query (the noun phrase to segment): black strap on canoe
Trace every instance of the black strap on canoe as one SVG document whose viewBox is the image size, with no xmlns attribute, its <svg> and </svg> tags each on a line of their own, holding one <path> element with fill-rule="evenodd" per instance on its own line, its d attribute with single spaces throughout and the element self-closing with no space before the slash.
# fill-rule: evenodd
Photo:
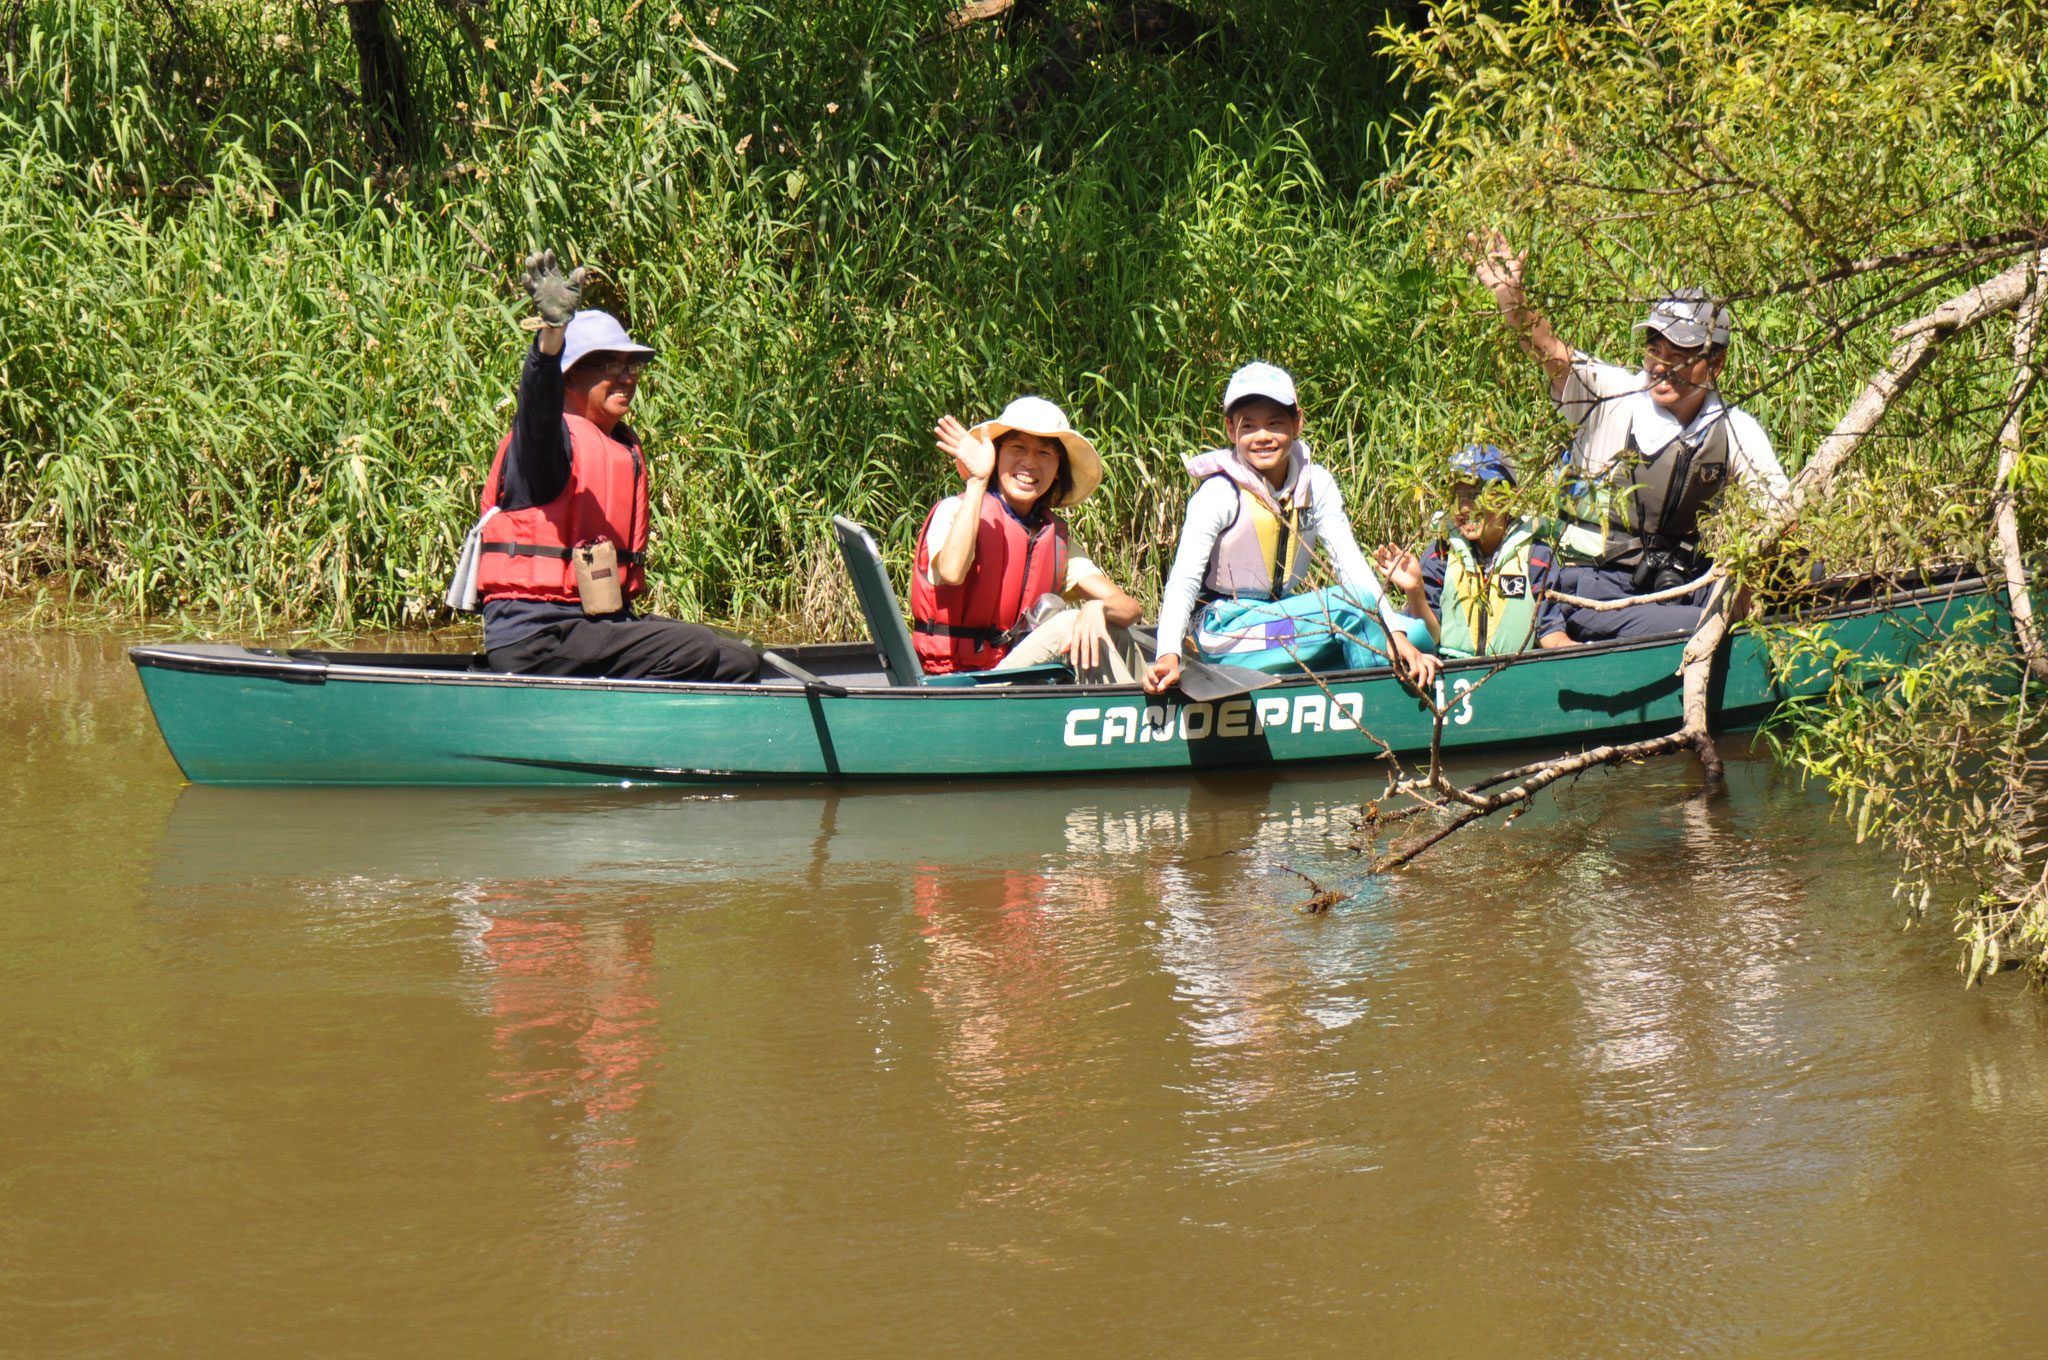
<svg viewBox="0 0 2048 1360">
<path fill-rule="evenodd" d="M 539 545 L 485 542 L 479 545 L 480 552 L 489 553 L 493 552 L 515 557 L 545 557 L 565 561 L 572 560 L 573 549 Z M 621 549 L 616 555 L 621 564 L 637 564 L 643 562 L 644 554 Z"/>
</svg>

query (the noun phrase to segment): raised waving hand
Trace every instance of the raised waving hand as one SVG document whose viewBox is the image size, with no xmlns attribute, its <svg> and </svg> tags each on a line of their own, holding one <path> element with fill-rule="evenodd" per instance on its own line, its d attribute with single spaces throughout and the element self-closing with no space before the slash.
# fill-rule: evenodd
<svg viewBox="0 0 2048 1360">
<path fill-rule="evenodd" d="M 938 450 L 952 457 L 963 480 L 987 482 L 994 474 L 996 459 L 995 449 L 989 441 L 976 437 L 950 414 L 943 417 L 934 430 Z"/>
</svg>

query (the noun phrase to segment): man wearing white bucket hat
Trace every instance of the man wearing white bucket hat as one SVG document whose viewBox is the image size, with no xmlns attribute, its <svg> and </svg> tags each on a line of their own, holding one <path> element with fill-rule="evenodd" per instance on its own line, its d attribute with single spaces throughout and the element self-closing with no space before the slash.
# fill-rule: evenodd
<svg viewBox="0 0 2048 1360">
<path fill-rule="evenodd" d="M 1056 511 L 1079 505 L 1101 482 L 1101 457 L 1052 402 L 1029 395 L 1012 401 L 998 417 L 968 429 L 948 414 L 934 430 L 939 450 L 953 458 L 964 489 L 933 507 L 920 538 L 912 584 L 913 639 L 927 673 L 1018 668 L 1063 655 L 1081 678 L 1131 682 L 1129 626 L 1137 622 L 1142 608 L 1089 560 L 1071 550 L 1068 528 Z"/>
<path fill-rule="evenodd" d="M 616 319 L 603 311 L 578 309 L 586 270 L 561 273 L 550 250 L 527 258 L 525 282 L 543 323 L 524 363 L 513 428 L 502 441 L 482 495 L 483 518 L 475 534 L 474 592 L 482 600 L 487 660 L 493 670 L 524 674 L 725 682 L 748 682 L 758 675 L 759 659 L 752 649 L 700 625 L 634 613 L 631 600 L 642 589 L 649 522 L 648 476 L 638 439 L 624 420 L 654 349 L 636 342 Z"/>
</svg>

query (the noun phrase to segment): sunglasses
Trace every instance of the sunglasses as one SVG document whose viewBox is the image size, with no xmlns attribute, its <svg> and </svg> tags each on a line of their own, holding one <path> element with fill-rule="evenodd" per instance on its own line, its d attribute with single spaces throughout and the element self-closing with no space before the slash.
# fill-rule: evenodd
<svg viewBox="0 0 2048 1360">
<path fill-rule="evenodd" d="M 1644 369 L 1653 377 L 1661 377 L 1666 374 L 1685 369 L 1708 356 L 1709 352 L 1706 348 L 1687 350 L 1674 347 L 1660 349 L 1652 346 L 1646 350 Z"/>
<path fill-rule="evenodd" d="M 631 356 L 615 356 L 606 358 L 595 358 L 585 361 L 591 371 L 599 377 L 615 381 L 627 379 L 637 380 L 644 372 L 651 361 L 645 357 Z"/>
</svg>

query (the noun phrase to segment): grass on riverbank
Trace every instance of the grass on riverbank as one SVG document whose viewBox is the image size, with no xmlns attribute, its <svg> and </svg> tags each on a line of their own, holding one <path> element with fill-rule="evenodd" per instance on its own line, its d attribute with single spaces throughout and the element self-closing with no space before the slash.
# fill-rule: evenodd
<svg viewBox="0 0 2048 1360">
<path fill-rule="evenodd" d="M 571 7 L 560 24 L 505 22 L 485 100 L 424 86 L 449 144 L 405 186 L 379 179 L 318 95 L 346 51 L 336 27 L 279 7 L 273 48 L 249 47 L 225 15 L 199 9 L 185 50 L 114 4 L 30 4 L 7 98 L 8 176 L 0 195 L 1 516 L 13 526 L 0 565 L 7 589 L 55 572 L 139 615 L 193 610 L 246 626 L 384 627 L 430 618 L 507 411 L 521 346 L 512 263 L 538 241 L 602 268 L 599 297 L 664 350 L 639 419 L 657 470 L 656 601 L 684 613 L 830 615 L 843 605 L 822 522 L 841 511 L 875 524 L 900 560 L 927 505 L 951 480 L 926 433 L 939 413 L 988 414 L 1021 390 L 1058 398 L 1108 452 L 1107 480 L 1077 526 L 1098 557 L 1141 588 L 1164 568 L 1184 495 L 1177 458 L 1215 438 L 1213 404 L 1230 367 L 1255 355 L 1287 362 L 1302 376 L 1318 431 L 1368 527 L 1413 519 L 1403 465 L 1462 436 L 1471 418 L 1447 397 L 1441 294 L 1409 222 L 1378 191 L 1388 99 L 1276 34 L 1280 64 L 1136 51 L 1105 56 L 1027 120 L 1009 108 L 1031 52 L 986 33 L 934 36 L 932 6 L 873 2 L 780 19 L 683 7 L 618 27 L 605 6 Z M 196 82 L 216 100 L 203 127 L 187 101 Z M 1297 31 L 1313 17 L 1272 5 Z"/>
<path fill-rule="evenodd" d="M 1315 442 L 1344 485 L 1362 538 L 1421 536 L 1444 450 L 1482 436 L 1536 458 L 1560 442 L 1532 366 L 1499 346 L 1492 316 L 1387 171 L 1401 109 L 1367 17 L 1293 0 L 1232 5 L 1227 26 L 1165 44 L 1100 43 L 1055 80 L 1045 63 L 1096 7 L 1072 0 L 1042 19 L 949 26 L 944 4 L 894 0 L 757 9 L 699 4 L 502 6 L 393 5 L 425 141 L 400 164 L 348 88 L 355 61 L 340 19 L 297 4 L 183 6 L 171 19 L 109 0 L 27 0 L 0 93 L 7 173 L 0 204 L 0 593 L 59 575 L 90 597 L 138 615 L 210 618 L 221 628 L 388 628 L 430 620 L 508 410 L 521 346 L 515 261 L 541 242 L 604 271 L 596 296 L 664 350 L 638 419 L 656 468 L 655 604 L 686 615 L 850 621 L 824 519 L 843 511 L 874 525 L 901 571 L 925 507 L 953 483 L 927 434 L 938 414 L 986 415 L 1023 390 L 1057 398 L 1107 452 L 1107 478 L 1076 524 L 1091 552 L 1141 596 L 1157 590 L 1187 493 L 1178 459 L 1218 438 L 1215 403 L 1228 370 L 1253 356 L 1288 364 L 1303 380 Z M 1547 281 L 1583 344 L 1625 358 L 1636 313 L 1604 269 L 1556 255 Z M 1795 465 L 1860 373 L 1815 364 L 1753 403 Z M 1795 311 L 1751 303 L 1725 385 L 1742 392 L 1794 333 Z"/>
</svg>

